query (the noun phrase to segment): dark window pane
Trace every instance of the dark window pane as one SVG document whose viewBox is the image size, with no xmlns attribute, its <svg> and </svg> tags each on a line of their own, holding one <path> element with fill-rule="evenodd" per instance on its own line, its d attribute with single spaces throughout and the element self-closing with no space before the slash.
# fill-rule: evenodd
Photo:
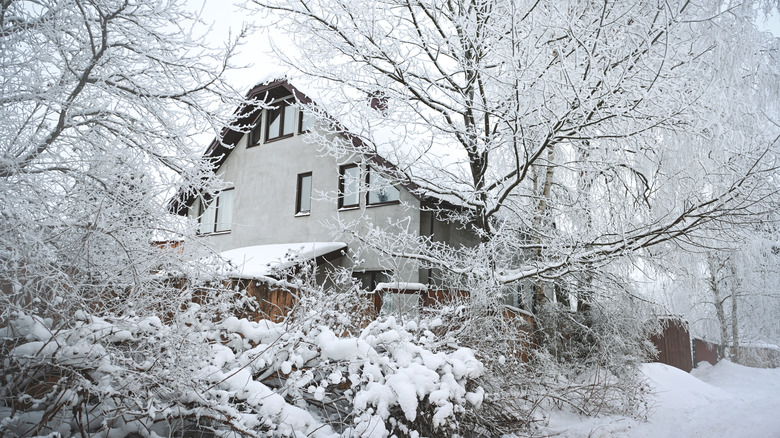
<svg viewBox="0 0 780 438">
<path fill-rule="evenodd" d="M 361 289 L 370 291 L 374 291 L 378 284 L 389 282 L 390 277 L 388 273 L 381 271 L 356 271 L 351 275 L 358 282 Z"/>
<path fill-rule="evenodd" d="M 253 146 L 258 144 L 261 142 L 262 124 L 262 117 L 258 117 L 253 127 L 249 134 L 248 146 Z"/>
</svg>

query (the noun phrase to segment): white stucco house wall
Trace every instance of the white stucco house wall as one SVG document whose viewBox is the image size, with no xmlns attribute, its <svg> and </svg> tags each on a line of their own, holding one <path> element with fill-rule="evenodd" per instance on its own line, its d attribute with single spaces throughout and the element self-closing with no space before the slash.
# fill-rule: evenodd
<svg viewBox="0 0 780 438">
<path fill-rule="evenodd" d="M 392 259 L 373 251 L 368 251 L 352 233 L 360 233 L 361 224 L 381 225 L 405 220 L 410 232 L 458 245 L 476 243 L 476 237 L 437 218 L 420 206 L 441 201 L 416 196 L 412 187 L 390 186 L 371 165 L 360 165 L 354 157 L 337 158 L 324 154 L 318 145 L 306 140 L 306 132 L 317 128 L 310 115 L 295 103 L 312 104 L 311 100 L 284 79 L 255 86 L 246 97 L 271 103 L 273 109 L 243 108 L 239 114 L 238 124 L 251 127 L 251 132 L 224 129 L 221 143 L 215 138 L 204 154 L 215 162 L 215 171 L 229 186 L 210 201 L 196 194 L 188 195 L 180 194 L 171 204 L 171 211 L 199 220 L 201 232 L 214 249 L 233 258 L 238 265 L 246 258 L 281 258 L 288 248 L 318 260 L 318 279 L 323 279 L 328 266 L 350 267 L 366 289 L 371 289 L 381 282 L 430 284 L 435 274 L 409 260 Z M 348 232 L 339 232 L 337 223 L 355 226 Z"/>
</svg>

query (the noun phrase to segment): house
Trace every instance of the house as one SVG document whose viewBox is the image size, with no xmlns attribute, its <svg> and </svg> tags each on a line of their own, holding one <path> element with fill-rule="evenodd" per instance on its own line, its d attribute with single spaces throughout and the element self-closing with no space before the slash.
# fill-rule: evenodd
<svg viewBox="0 0 780 438">
<path fill-rule="evenodd" d="M 443 202 L 418 195 L 413 186 L 392 186 L 377 169 L 392 165 L 379 156 L 362 165 L 356 157 L 334 157 L 323 153 L 319 146 L 307 140 L 307 132 L 318 129 L 311 114 L 300 105 L 312 105 L 312 100 L 285 80 L 278 80 L 256 86 L 247 93 L 247 98 L 271 103 L 270 109 L 249 106 L 237 110 L 238 126 L 247 126 L 248 132 L 225 128 L 222 133 L 222 142 L 214 139 L 204 154 L 214 162 L 215 170 L 229 186 L 211 199 L 180 193 L 170 205 L 173 212 L 200 220 L 200 230 L 210 245 L 237 265 L 241 275 L 274 275 L 271 268 L 288 266 L 303 259 L 316 260 L 318 281 L 325 281 L 329 266 L 353 268 L 353 277 L 366 289 L 372 290 L 382 283 L 425 285 L 436 283 L 436 272 L 422 268 L 415 261 L 395 259 L 368 249 L 355 237 L 372 225 L 381 226 L 390 223 L 404 223 L 410 232 L 455 245 L 473 245 L 477 240 L 472 234 L 437 218 L 423 207 Z M 335 223 L 349 224 L 349 233 L 340 233 Z M 372 103 L 381 109 L 381 101 Z"/>
</svg>

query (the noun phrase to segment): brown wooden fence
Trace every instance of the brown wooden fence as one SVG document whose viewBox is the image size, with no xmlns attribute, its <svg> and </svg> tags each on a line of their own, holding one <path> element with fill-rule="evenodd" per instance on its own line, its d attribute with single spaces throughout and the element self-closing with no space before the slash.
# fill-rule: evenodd
<svg viewBox="0 0 780 438">
<path fill-rule="evenodd" d="M 717 364 L 719 360 L 718 351 L 718 345 L 701 339 L 696 338 L 693 340 L 694 356 L 694 363 L 697 364 L 701 362 L 706 361 L 713 365 Z"/>
<path fill-rule="evenodd" d="M 776 347 L 768 346 L 752 345 L 748 344 L 740 346 L 739 357 L 739 364 L 750 367 L 765 368 L 775 368 L 780 367 L 780 351 Z M 718 353 L 718 344 L 706 341 L 697 338 L 693 340 L 694 350 L 694 361 L 696 364 L 705 361 L 713 365 L 717 364 L 722 358 Z M 731 349 L 731 344 L 726 346 Z"/>
<path fill-rule="evenodd" d="M 246 290 L 248 296 L 253 297 L 256 301 L 258 307 L 256 311 L 245 316 L 252 320 L 267 319 L 275 322 L 279 322 L 287 316 L 296 304 L 297 300 L 298 290 L 291 287 L 286 287 L 279 285 L 273 285 L 267 282 L 254 280 L 232 279 L 230 282 L 231 287 Z"/>
<path fill-rule="evenodd" d="M 673 366 L 688 372 L 692 371 L 692 356 L 690 334 L 684 322 L 678 318 L 662 318 L 661 322 L 663 327 L 662 333 L 652 336 L 650 340 L 655 346 L 658 351 L 658 356 L 657 361 L 668 365 Z"/>
</svg>

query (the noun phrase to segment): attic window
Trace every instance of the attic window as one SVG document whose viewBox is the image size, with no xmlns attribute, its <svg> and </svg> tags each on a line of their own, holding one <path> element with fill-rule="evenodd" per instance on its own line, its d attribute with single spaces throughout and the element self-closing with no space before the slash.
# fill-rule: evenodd
<svg viewBox="0 0 780 438">
<path fill-rule="evenodd" d="M 360 176 L 360 168 L 357 164 L 343 165 L 339 169 L 339 189 L 338 208 L 351 208 L 359 206 Z"/>
<path fill-rule="evenodd" d="M 201 234 L 207 234 L 214 233 L 231 231 L 234 189 L 228 189 L 221 192 L 201 207 L 200 224 L 199 230 Z"/>
<path fill-rule="evenodd" d="M 267 109 L 266 128 L 266 142 L 267 142 L 293 135 L 295 127 L 295 119 L 296 107 L 285 101 L 280 101 L 275 104 L 277 109 Z"/>
<path fill-rule="evenodd" d="M 309 111 L 302 109 L 300 112 L 298 133 L 304 133 L 310 131 L 314 124 L 315 118 L 313 114 Z"/>
<path fill-rule="evenodd" d="M 248 142 L 247 146 L 249 147 L 259 145 L 261 141 L 262 129 L 262 116 L 258 116 L 251 130 L 248 135 Z"/>
<path fill-rule="evenodd" d="M 395 187 L 385 178 L 374 169 L 368 168 L 367 184 L 368 188 L 367 199 L 367 205 L 380 205 L 399 202 L 400 198 L 400 191 Z"/>
</svg>

